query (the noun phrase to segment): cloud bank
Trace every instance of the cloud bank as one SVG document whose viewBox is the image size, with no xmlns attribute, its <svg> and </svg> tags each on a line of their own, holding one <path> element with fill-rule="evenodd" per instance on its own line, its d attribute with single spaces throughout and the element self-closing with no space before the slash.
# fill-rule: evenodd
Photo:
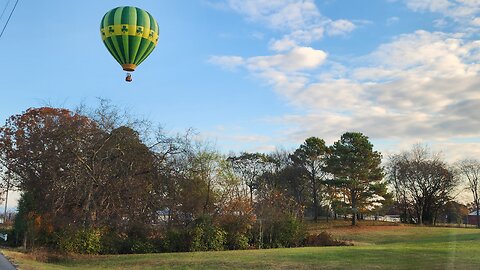
<svg viewBox="0 0 480 270">
<path fill-rule="evenodd" d="M 304 113 L 279 116 L 273 120 L 289 126 L 283 134 L 288 141 L 301 141 L 309 136 L 318 136 L 332 141 L 348 130 L 360 131 L 377 140 L 392 140 L 398 147 L 421 141 L 443 144 L 453 156 L 463 153 L 480 154 L 480 113 L 480 42 L 472 38 L 472 30 L 477 31 L 480 26 L 480 20 L 477 16 L 480 10 L 480 0 L 404 0 L 406 7 L 415 12 L 432 12 L 442 14 L 443 18 L 455 21 L 459 25 L 469 24 L 468 31 L 437 32 L 420 30 L 395 36 L 390 41 L 380 45 L 369 54 L 357 56 L 349 62 L 333 61 L 326 52 L 307 45 L 326 36 L 344 35 L 354 31 L 357 26 L 347 19 L 332 20 L 321 15 L 314 1 L 246 1 L 228 0 L 228 7 L 244 16 L 247 21 L 266 25 L 273 29 L 283 29 L 287 32 L 278 39 L 270 41 L 268 45 L 276 54 L 246 58 L 238 56 L 212 56 L 209 61 L 230 70 L 232 66 L 247 71 L 269 85 L 291 105 L 301 109 Z"/>
</svg>

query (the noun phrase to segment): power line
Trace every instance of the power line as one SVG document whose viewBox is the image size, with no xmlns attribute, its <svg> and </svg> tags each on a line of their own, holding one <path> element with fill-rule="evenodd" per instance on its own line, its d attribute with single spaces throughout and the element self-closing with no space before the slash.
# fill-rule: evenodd
<svg viewBox="0 0 480 270">
<path fill-rule="evenodd" d="M 5 12 L 9 5 L 11 0 L 8 0 L 3 10 L 1 15 L 0 16 L 0 22 L 3 17 L 5 13 Z"/>
<path fill-rule="evenodd" d="M 0 34 L 0 38 L 1 38 L 11 18 L 14 12 L 19 1 L 20 0 L 16 0 L 15 4 L 10 14 L 4 27 L 3 28 L 1 33 Z"/>
</svg>

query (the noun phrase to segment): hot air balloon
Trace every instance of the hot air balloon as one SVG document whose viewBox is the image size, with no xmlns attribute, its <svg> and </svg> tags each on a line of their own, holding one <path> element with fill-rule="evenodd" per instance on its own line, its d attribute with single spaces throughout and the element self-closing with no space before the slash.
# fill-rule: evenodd
<svg viewBox="0 0 480 270">
<path fill-rule="evenodd" d="M 159 36 L 159 29 L 157 21 L 147 12 L 139 8 L 127 6 L 128 7 L 118 7 L 111 10 L 105 14 L 101 22 L 100 30 L 103 42 L 108 50 L 115 59 L 122 67 L 126 72 L 132 72 L 151 54 L 158 42 Z M 131 82 L 131 74 L 127 73 L 126 81 Z"/>
</svg>

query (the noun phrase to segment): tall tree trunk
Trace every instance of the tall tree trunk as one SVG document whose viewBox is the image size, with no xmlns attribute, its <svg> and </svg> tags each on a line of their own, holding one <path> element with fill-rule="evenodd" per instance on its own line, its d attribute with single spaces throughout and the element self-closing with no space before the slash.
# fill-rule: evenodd
<svg viewBox="0 0 480 270">
<path fill-rule="evenodd" d="M 207 214 L 208 207 L 210 203 L 210 194 L 211 186 L 211 182 L 209 179 L 207 187 L 207 194 L 205 204 L 203 210 L 203 214 Z"/>
<path fill-rule="evenodd" d="M 419 225 L 423 225 L 423 206 L 420 206 L 419 212 L 418 215 L 418 221 Z"/>
<path fill-rule="evenodd" d="M 313 199 L 314 215 L 314 221 L 317 222 L 318 220 L 318 202 L 317 191 L 315 186 L 314 184 L 313 193 Z"/>
<path fill-rule="evenodd" d="M 356 206 L 356 196 L 355 191 L 351 191 L 351 195 L 352 201 L 351 200 L 352 208 L 352 224 L 350 225 L 355 226 L 356 224 L 357 213 Z"/>
<path fill-rule="evenodd" d="M 476 216 L 477 228 L 480 228 L 480 209 L 479 207 L 480 205 L 477 200 L 476 205 Z"/>
<path fill-rule="evenodd" d="M 311 180 L 312 188 L 312 192 L 314 212 L 314 221 L 317 222 L 318 220 L 318 197 L 317 186 L 316 177 L 316 173 L 315 169 L 312 170 Z M 312 162 L 312 168 L 314 168 L 314 166 Z"/>
<path fill-rule="evenodd" d="M 249 185 L 250 193 L 250 201 L 253 205 L 253 185 L 251 185 L 250 187 Z"/>
<path fill-rule="evenodd" d="M 10 184 L 10 175 L 7 176 L 6 187 L 6 195 L 5 200 L 4 217 L 4 224 L 8 223 L 7 222 L 7 211 L 8 199 Z"/>
<path fill-rule="evenodd" d="M 23 238 L 23 249 L 26 250 L 27 248 L 27 237 L 28 233 L 26 231 Z"/>
<path fill-rule="evenodd" d="M 88 192 L 86 200 L 84 204 L 83 210 L 84 212 L 84 220 L 83 222 L 84 228 L 88 228 L 91 224 L 91 216 L 92 218 L 91 208 L 93 193 L 93 181 L 91 181 L 88 188 Z"/>
</svg>

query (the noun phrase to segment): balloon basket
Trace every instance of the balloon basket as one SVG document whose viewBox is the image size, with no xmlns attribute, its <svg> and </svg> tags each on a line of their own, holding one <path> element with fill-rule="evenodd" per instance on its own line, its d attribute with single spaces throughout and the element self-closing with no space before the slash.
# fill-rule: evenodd
<svg viewBox="0 0 480 270">
<path fill-rule="evenodd" d="M 132 82 L 132 77 L 130 73 L 127 73 L 125 80 L 127 82 Z"/>
</svg>

